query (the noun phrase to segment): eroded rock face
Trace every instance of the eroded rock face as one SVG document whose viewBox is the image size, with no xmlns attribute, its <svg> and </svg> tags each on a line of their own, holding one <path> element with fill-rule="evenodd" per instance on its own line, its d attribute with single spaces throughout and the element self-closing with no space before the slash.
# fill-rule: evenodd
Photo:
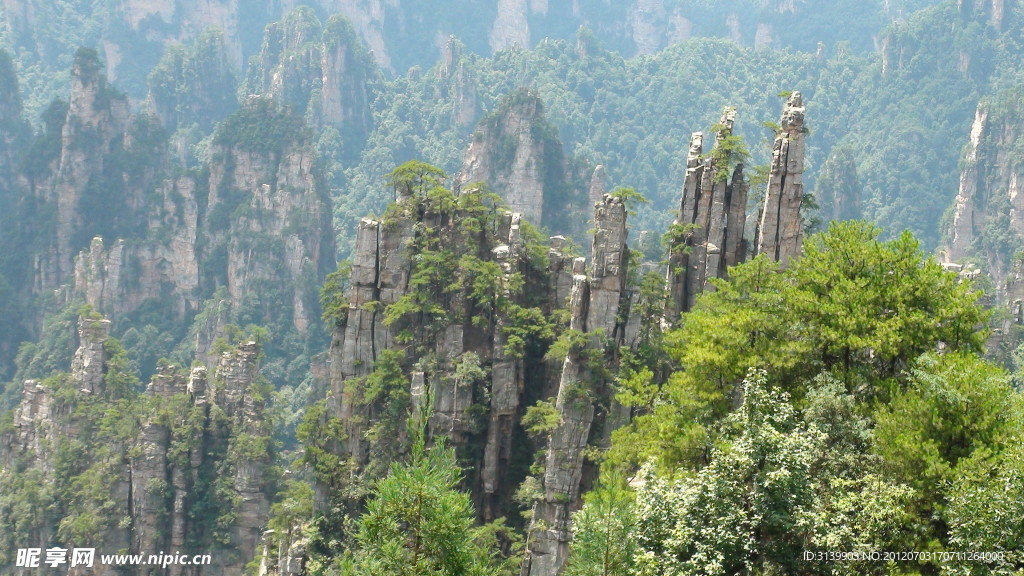
<svg viewBox="0 0 1024 576">
<path fill-rule="evenodd" d="M 68 279 L 72 290 L 84 296 L 87 302 L 116 322 L 148 302 L 157 301 L 181 321 L 218 287 L 225 286 L 231 308 L 264 306 L 264 318 L 283 318 L 302 334 L 317 322 L 315 288 L 334 264 L 334 242 L 330 224 L 331 210 L 315 165 L 312 147 L 299 139 L 264 149 L 227 140 L 215 146 L 207 178 L 188 174 L 151 183 L 150 200 L 141 222 L 127 239 L 96 237 L 74 260 L 73 276 Z M 105 228 L 103 221 L 83 222 L 76 232 Z M 40 269 L 37 284 L 40 290 L 51 275 Z M 216 334 L 196 350 L 199 355 L 206 353 Z M 69 202 L 58 195 L 57 204 Z"/>
<path fill-rule="evenodd" d="M 263 472 L 270 461 L 270 425 L 265 414 L 266 393 L 258 381 L 259 347 L 251 342 L 223 354 L 211 382 L 204 367 L 196 366 L 188 373 L 169 365 L 162 365 L 141 395 L 129 389 L 111 389 L 105 384 L 107 377 L 121 378 L 112 366 L 117 356 L 106 349 L 108 321 L 100 318 L 82 318 L 79 323 L 80 345 L 65 380 L 41 382 L 26 380 L 11 431 L 0 436 L 0 482 L 6 483 L 8 475 L 34 474 L 40 483 L 41 504 L 58 515 L 41 515 L 24 542 L 44 547 L 56 544 L 96 547 L 97 553 L 159 554 L 168 551 L 190 554 L 211 554 L 214 564 L 186 571 L 184 566 L 169 566 L 168 575 L 241 576 L 247 563 L 254 557 L 257 540 L 267 521 L 270 503 Z M 103 512 L 103 530 L 84 541 L 70 541 L 57 530 L 64 520 L 93 505 Z M 79 438 L 93 438 L 98 428 L 97 413 L 121 429 L 107 446 L 83 445 L 85 461 L 60 453 L 61 446 L 74 446 Z M 84 476 L 81 483 L 88 492 L 68 500 L 52 486 L 95 471 L 103 472 L 99 477 Z M 95 573 L 106 575 L 123 573 L 113 566 L 98 566 Z M 135 412 L 120 412 L 114 403 L 124 399 Z M 206 501 L 208 517 L 194 513 L 200 501 Z M 143 565 L 125 573 L 141 576 L 148 573 Z M 226 484 L 216 474 L 231 475 Z"/>
<path fill-rule="evenodd" d="M 704 134 L 699 132 L 691 135 L 680 207 L 674 222 L 673 245 L 670 250 L 667 285 L 670 296 L 666 315 L 671 322 L 677 320 L 680 313 L 692 308 L 698 295 L 709 287 L 708 279 L 726 277 L 728 267 L 743 261 L 747 250 L 744 235 L 748 186 L 744 178 L 742 164 L 737 164 L 730 175 L 729 170 L 729 153 L 704 155 Z M 716 136 L 716 145 L 731 136 L 736 113 L 734 108 L 726 108 L 719 124 L 724 128 Z"/>
<path fill-rule="evenodd" d="M 221 29 L 212 28 L 203 32 L 191 45 L 184 47 L 174 47 L 167 51 L 161 61 L 148 79 L 149 94 L 146 104 L 170 134 L 181 128 L 187 129 L 194 124 L 205 133 L 211 130 L 215 123 L 222 120 L 235 110 L 238 104 L 235 94 L 238 84 L 232 57 Z M 188 158 L 188 150 L 183 150 L 178 155 L 184 165 Z M 188 142 L 183 142 L 181 148 L 187 148 Z"/>
<path fill-rule="evenodd" d="M 508 97 L 496 113 L 481 122 L 465 155 L 459 181 L 464 185 L 476 182 L 484 182 L 490 185 L 491 191 L 501 196 L 513 212 L 521 213 L 528 222 L 537 226 L 544 223 L 546 202 L 550 203 L 556 191 L 565 186 L 567 169 L 557 133 L 544 118 L 543 106 L 537 95 L 522 90 Z"/>
<path fill-rule="evenodd" d="M 804 118 L 805 110 L 800 92 L 794 92 L 789 98 L 784 108 L 780 124 L 781 129 L 774 142 L 768 185 L 758 227 L 756 253 L 765 254 L 785 267 L 791 258 L 799 255 L 802 243 L 803 223 L 800 213 L 803 191 L 802 175 L 804 170 L 805 140 Z"/>
<path fill-rule="evenodd" d="M 219 230 L 213 218 L 207 220 L 206 233 L 211 245 L 206 254 L 222 248 L 226 251 L 226 285 L 234 307 L 242 306 L 249 297 L 264 300 L 270 286 L 281 287 L 280 296 L 295 328 L 302 334 L 315 320 L 315 309 L 309 299 L 310 284 L 323 277 L 333 257 L 333 241 L 330 232 L 330 210 L 319 189 L 313 170 L 315 160 L 311 148 L 296 146 L 283 151 L 281 156 L 228 148 L 222 150 L 223 164 L 211 169 L 210 196 L 210 212 L 231 209 L 216 203 L 218 189 L 225 183 L 247 197 L 235 209 L 227 230 Z"/>
<path fill-rule="evenodd" d="M 370 55 L 359 40 L 351 23 L 342 16 L 335 16 L 322 25 L 309 7 L 302 7 L 291 12 L 281 21 L 267 26 L 262 45 L 249 70 L 247 85 L 248 93 L 265 95 L 294 107 L 298 112 L 307 114 L 316 126 L 331 126 L 338 130 L 349 157 L 353 157 L 363 145 L 372 125 L 370 105 L 373 98 L 372 84 L 377 81 L 378 73 Z"/>
<path fill-rule="evenodd" d="M 128 100 L 108 85 L 95 52 L 80 49 L 73 68 L 69 105 L 61 126 L 59 154 L 47 168 L 26 176 L 22 185 L 40 202 L 53 207 L 55 228 L 50 249 L 36 255 L 35 272 L 37 291 L 53 290 L 72 279 L 73 269 L 72 258 L 79 248 L 80 234 L 88 224 L 83 217 L 96 195 L 106 192 L 92 183 L 111 175 L 104 169 L 110 156 L 124 149 L 124 137 L 129 115 Z M 118 198 L 125 212 L 123 221 L 129 220 L 142 200 L 137 194 Z"/>
<path fill-rule="evenodd" d="M 1019 168 L 1016 159 L 1020 139 L 1024 136 L 1020 129 L 1020 117 L 1024 114 L 1017 102 L 1017 89 L 1010 89 L 999 94 L 990 102 L 979 104 L 962 165 L 958 192 L 953 207 L 952 221 L 947 233 L 947 243 L 943 251 L 946 262 L 961 262 L 973 257 L 981 262 L 986 273 L 990 275 L 999 289 L 1010 279 L 1015 247 L 1024 241 L 1024 177 Z"/>
<path fill-rule="evenodd" d="M 605 429 L 619 424 L 616 403 L 609 398 L 611 412 L 598 413 L 596 399 L 607 395 L 606 384 L 595 375 L 592 364 L 606 348 L 614 349 L 624 344 L 630 297 L 626 284 L 629 258 L 627 245 L 626 210 L 622 200 L 605 195 L 594 207 L 595 231 L 592 250 L 593 260 L 587 275 L 585 258 L 577 258 L 573 263 L 572 289 L 569 297 L 570 329 L 586 337 L 586 343 L 571 347 L 563 363 L 555 406 L 560 416 L 560 423 L 549 435 L 543 481 L 543 497 L 535 504 L 527 558 L 522 572 L 531 576 L 553 576 L 561 571 L 568 556 L 571 539 L 571 513 L 578 508 L 584 474 L 584 449 L 596 440 L 590 434 L 597 418 Z"/>
<path fill-rule="evenodd" d="M 983 136 L 987 136 L 989 112 L 984 106 L 979 106 L 971 129 L 969 145 L 960 178 L 958 192 L 955 200 L 952 225 L 949 233 L 950 237 L 947 258 L 951 261 L 961 260 L 969 254 L 971 246 L 979 231 L 980 225 L 985 221 L 984 204 L 977 206 L 979 198 L 985 191 L 979 170 L 984 170 L 984 166 L 979 166 Z"/>
</svg>

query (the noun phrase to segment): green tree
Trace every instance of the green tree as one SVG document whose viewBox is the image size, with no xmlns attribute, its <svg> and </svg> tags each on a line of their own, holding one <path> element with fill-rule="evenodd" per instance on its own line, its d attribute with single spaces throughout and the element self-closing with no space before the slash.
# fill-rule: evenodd
<svg viewBox="0 0 1024 576">
<path fill-rule="evenodd" d="M 1024 565 L 1024 466 L 1024 453 L 1020 438 L 1016 438 L 1011 444 L 1011 448 L 995 457 L 986 451 L 978 452 L 959 467 L 947 493 L 949 505 L 946 513 L 949 529 L 949 548 L 964 552 L 977 551 L 994 552 L 1002 556 L 988 561 L 965 562 L 951 570 L 951 574 L 977 576 L 999 573 L 1007 573 Z"/>
<path fill-rule="evenodd" d="M 910 372 L 911 378 L 905 390 L 897 394 L 890 404 L 880 406 L 875 415 L 874 452 L 881 456 L 887 477 L 914 488 L 914 503 L 917 519 L 911 524 L 920 535 L 920 541 L 945 542 L 950 523 L 960 526 L 960 546 L 966 544 L 962 538 L 978 526 L 966 513 L 972 507 L 980 509 L 993 502 L 987 492 L 993 485 L 978 473 L 986 469 L 993 474 L 1013 474 L 1013 456 L 1007 456 L 1006 467 L 993 465 L 1007 447 L 1019 444 L 1021 436 L 1022 406 L 1020 394 L 1011 387 L 1009 377 L 1004 370 L 974 355 L 960 353 L 923 356 Z M 963 502 L 969 481 L 979 482 L 979 496 Z M 989 512 L 993 521 L 1007 511 Z M 1005 528 L 993 525 L 993 534 Z"/>
<path fill-rule="evenodd" d="M 348 315 L 349 302 L 348 295 L 351 266 L 348 261 L 341 261 L 338 266 L 337 270 L 327 275 L 320 293 L 320 302 L 322 310 L 322 320 L 329 326 L 339 327 L 344 326 Z"/>
<path fill-rule="evenodd" d="M 788 303 L 789 312 L 803 332 L 800 336 L 813 345 L 818 366 L 808 366 L 837 371 L 849 387 L 868 384 L 895 377 L 921 354 L 935 348 L 940 342 L 949 348 L 980 352 L 984 341 L 983 327 L 989 315 L 978 304 L 979 293 L 952 273 L 945 272 L 935 259 L 923 253 L 916 239 L 908 231 L 888 242 L 879 241 L 880 228 L 859 221 L 832 222 L 827 232 L 812 236 L 805 242 L 803 255 L 794 262 L 788 274 L 796 289 Z"/>
<path fill-rule="evenodd" d="M 812 470 L 823 446 L 823 435 L 813 427 L 809 428 L 800 423 L 786 395 L 769 389 L 764 373 L 753 371 L 744 383 L 745 391 L 743 403 L 727 422 L 736 432 L 735 438 L 712 454 L 710 463 L 692 477 L 674 481 L 649 473 L 637 496 L 637 516 L 638 534 L 637 574 L 644 576 L 723 575 L 758 572 L 774 566 L 784 573 L 792 573 L 800 561 L 802 542 L 797 519 L 813 499 L 814 489 Z"/>
<path fill-rule="evenodd" d="M 626 374 L 620 400 L 633 407 L 637 416 L 629 426 L 616 432 L 609 460 L 634 466 L 655 458 L 660 472 L 673 472 L 680 465 L 695 469 L 707 462 L 708 448 L 714 443 L 716 423 L 743 400 L 737 385 L 750 367 L 764 369 L 771 383 L 782 386 L 800 406 L 815 376 L 828 371 L 867 409 L 872 399 L 886 400 L 905 378 L 904 372 L 916 357 L 941 345 L 947 350 L 980 351 L 985 336 L 981 329 L 989 316 L 978 303 L 979 294 L 924 253 L 908 233 L 888 242 L 878 240 L 879 229 L 863 222 L 833 223 L 827 231 L 808 238 L 803 255 L 782 271 L 764 255 L 730 269 L 728 280 L 711 279 L 714 288 L 701 295 L 692 311 L 682 317 L 679 327 L 664 334 L 665 349 L 674 370 L 668 378 L 643 377 L 644 373 Z"/>
<path fill-rule="evenodd" d="M 729 433 L 712 452 L 707 466 L 692 475 L 675 479 L 646 468 L 636 498 L 635 573 L 644 576 L 763 574 L 888 574 L 892 567 L 881 563 L 810 562 L 804 559 L 804 551 L 909 549 L 907 524 L 912 520 L 912 489 L 881 477 L 876 459 L 862 460 L 858 469 L 841 465 L 854 463 L 834 451 L 861 443 L 863 427 L 844 394 L 830 381 L 821 382 L 812 397 L 813 407 L 802 420 L 787 394 L 771 387 L 763 371 L 752 371 L 743 383 L 743 403 L 722 422 Z M 854 424 L 836 421 L 843 418 L 853 418 Z M 835 407 L 840 414 L 824 414 Z"/>
<path fill-rule="evenodd" d="M 501 561 L 498 551 L 479 541 L 473 527 L 475 514 L 468 494 L 459 491 L 457 487 L 461 479 L 461 471 L 456 462 L 454 451 L 442 444 L 426 450 L 421 437 L 414 445 L 410 462 L 406 464 L 393 464 L 389 475 L 376 483 L 365 513 L 358 521 L 357 541 L 359 546 L 353 557 L 352 574 L 372 576 L 487 576 L 505 572 L 510 568 Z"/>
<path fill-rule="evenodd" d="M 573 515 L 574 537 L 570 555 L 564 572 L 565 576 L 629 576 L 633 569 L 633 556 L 636 551 L 634 505 L 634 493 L 616 480 L 603 484 L 584 496 L 585 503 L 581 510 Z"/>
</svg>

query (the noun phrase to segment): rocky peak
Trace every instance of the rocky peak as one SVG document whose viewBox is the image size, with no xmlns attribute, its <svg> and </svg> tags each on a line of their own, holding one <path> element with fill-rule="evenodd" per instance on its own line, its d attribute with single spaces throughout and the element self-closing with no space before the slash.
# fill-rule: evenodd
<svg viewBox="0 0 1024 576">
<path fill-rule="evenodd" d="M 235 96 L 237 81 L 232 60 L 222 32 L 215 29 L 207 29 L 187 47 L 171 46 L 148 77 L 149 96 L 148 101 L 150 108 L 169 132 L 196 124 L 205 132 L 236 109 L 238 104 Z M 178 156 L 187 156 L 184 151 Z"/>
<path fill-rule="evenodd" d="M 584 258 L 577 258 L 573 263 L 572 286 L 568 304 L 570 315 L 569 328 L 587 339 L 570 347 L 562 365 L 555 406 L 559 414 L 559 424 L 548 437 L 543 480 L 543 495 L 534 505 L 528 549 L 522 574 L 532 576 L 556 576 L 564 566 L 572 537 L 571 513 L 578 508 L 585 471 L 584 452 L 588 445 L 601 442 L 599 438 L 591 438 L 594 429 L 603 429 L 606 435 L 620 422 L 621 407 L 612 399 L 608 383 L 601 380 L 592 362 L 605 362 L 597 352 L 617 348 L 625 344 L 625 319 L 628 315 L 629 297 L 625 289 L 629 264 L 625 206 L 621 199 L 605 195 L 594 207 L 593 260 L 587 275 Z M 610 407 L 598 410 L 599 405 Z"/>
<path fill-rule="evenodd" d="M 50 262 L 51 270 L 42 275 L 53 282 L 44 288 L 53 289 L 70 279 L 72 271 L 72 257 L 79 247 L 75 245 L 82 229 L 89 224 L 83 216 L 82 204 L 92 202 L 92 195 L 100 193 L 89 185 L 92 181 L 103 177 L 105 164 L 111 155 L 122 147 L 129 112 L 127 99 L 108 86 L 95 51 L 83 48 L 78 51 L 72 71 L 72 84 L 67 115 L 62 127 L 60 160 L 52 180 L 40 182 L 35 192 L 57 205 L 56 262 Z M 124 197 L 123 202 L 130 207 L 133 203 Z"/>
<path fill-rule="evenodd" d="M 800 92 L 792 92 L 783 110 L 780 122 L 781 131 L 777 134 L 774 143 L 768 183 L 764 203 L 759 220 L 756 249 L 758 254 L 764 253 L 783 266 L 800 253 L 804 225 L 800 212 L 803 196 L 802 176 L 804 169 L 805 141 L 805 110 Z"/>
<path fill-rule="evenodd" d="M 948 230 L 944 255 L 945 262 L 963 262 L 972 259 L 982 264 L 984 269 L 993 279 L 997 287 L 1002 285 L 1014 275 L 1014 254 L 1024 238 L 1024 174 L 1021 170 L 1019 147 L 1024 139 L 1024 132 L 1020 128 L 1020 120 L 1024 115 L 1024 109 L 1019 102 L 1021 91 L 1018 87 L 1003 91 L 978 105 L 961 168 L 959 187 L 953 206 L 952 222 Z"/>
<path fill-rule="evenodd" d="M 74 381 L 80 384 L 80 392 L 90 394 L 101 394 L 104 390 L 104 380 L 106 356 L 104 345 L 109 336 L 110 321 L 101 317 L 84 317 L 79 318 L 78 329 L 79 346 L 73 358 L 71 366 L 71 374 Z"/>
<path fill-rule="evenodd" d="M 267 25 L 260 53 L 253 60 L 248 73 L 247 88 L 250 94 L 261 94 L 293 107 L 300 113 L 308 112 L 308 116 L 317 126 L 331 126 L 339 130 L 344 146 L 343 154 L 354 155 L 370 131 L 372 123 L 370 105 L 373 98 L 373 84 L 379 75 L 370 55 L 360 41 L 351 23 L 341 15 L 333 16 L 324 26 L 309 7 L 299 7 L 287 15 L 282 22 Z"/>
<path fill-rule="evenodd" d="M 843 147 L 834 147 L 822 165 L 816 178 L 814 196 L 818 202 L 825 220 L 832 221 L 860 219 L 862 215 L 860 203 L 861 187 L 854 156 L 850 149 Z"/>
<path fill-rule="evenodd" d="M 474 182 L 486 182 L 491 190 L 503 198 L 513 212 L 521 213 L 528 222 L 538 226 L 545 222 L 545 208 L 555 208 L 555 191 L 565 187 L 567 168 L 557 130 L 545 120 L 543 105 L 537 95 L 527 90 L 521 90 L 506 97 L 495 112 L 481 121 L 465 154 L 461 173 L 458 179 L 462 185 Z"/>
<path fill-rule="evenodd" d="M 260 348 L 255 341 L 241 344 L 234 350 L 222 354 L 215 376 L 216 387 L 213 398 L 214 402 L 230 415 L 240 414 L 247 403 L 251 384 L 255 382 L 259 367 Z"/>
<path fill-rule="evenodd" d="M 715 135 L 716 148 L 708 154 L 704 154 L 704 134 L 700 132 L 692 134 L 686 161 L 686 168 L 680 205 L 671 232 L 672 243 L 669 252 L 668 281 L 669 301 L 667 311 L 668 318 L 674 322 L 681 312 L 689 310 L 694 304 L 698 295 L 709 287 L 709 278 L 725 278 L 728 267 L 737 264 L 745 258 L 747 242 L 744 237 L 748 186 L 744 177 L 742 164 L 735 164 L 730 174 L 730 164 L 734 162 L 730 145 L 736 110 L 730 107 L 724 110 Z"/>
</svg>

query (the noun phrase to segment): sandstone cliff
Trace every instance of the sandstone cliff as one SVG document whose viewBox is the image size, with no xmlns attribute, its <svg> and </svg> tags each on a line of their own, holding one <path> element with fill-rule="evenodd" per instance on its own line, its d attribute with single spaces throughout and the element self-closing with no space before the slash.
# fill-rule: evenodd
<svg viewBox="0 0 1024 576">
<path fill-rule="evenodd" d="M 253 342 L 224 353 L 208 382 L 206 367 L 193 367 L 189 375 L 169 365 L 162 366 L 142 393 L 128 369 L 123 350 L 108 335 L 110 322 L 98 316 L 81 317 L 78 328 L 79 346 L 68 373 L 41 381 L 27 380 L 12 422 L 0 431 L 0 491 L 8 502 L 29 501 L 51 512 L 20 518 L 17 525 L 7 525 L 3 539 L 6 551 L 21 547 L 95 547 L 98 554 L 123 552 L 148 555 L 174 551 L 190 554 L 212 554 L 213 564 L 186 573 L 200 575 L 242 575 L 269 514 L 268 486 L 263 474 L 271 459 L 266 385 L 257 377 L 259 349 Z M 127 569 L 97 565 L 94 574 L 148 574 L 146 566 Z M 185 567 L 171 566 L 168 574 L 185 575 Z M 18 479 L 35 478 L 31 488 Z M 13 565 L 13 558 L 3 558 L 5 565 Z"/>
<path fill-rule="evenodd" d="M 668 299 L 667 317 L 672 321 L 678 319 L 680 313 L 691 309 L 699 294 L 709 287 L 708 278 L 726 278 L 727 268 L 744 261 L 747 250 L 747 242 L 744 238 L 748 186 L 743 176 L 743 165 L 736 163 L 728 143 L 733 136 L 732 132 L 736 114 L 735 108 L 727 108 L 723 114 L 716 137 L 716 151 L 705 156 L 703 152 L 703 134 L 698 132 L 691 137 L 681 201 L 671 235 L 668 274 Z"/>
<path fill-rule="evenodd" d="M 785 266 L 791 258 L 798 256 L 801 249 L 804 225 L 800 212 L 803 199 L 803 189 L 802 176 L 804 171 L 805 139 L 804 117 L 805 110 L 800 92 L 795 92 L 788 98 L 779 124 L 780 130 L 774 142 L 767 189 L 759 220 L 756 244 L 756 253 L 763 254 Z"/>
<path fill-rule="evenodd" d="M 24 185 L 39 203 L 49 206 L 53 219 L 54 232 L 49 249 L 36 254 L 33 273 L 37 291 L 50 291 L 71 280 L 72 259 L 93 210 L 111 201 L 123 207 L 121 213 L 108 213 L 108 222 L 111 228 L 130 226 L 141 199 L 137 192 L 133 194 L 114 183 L 122 176 L 119 166 L 111 166 L 110 157 L 124 151 L 129 112 L 127 100 L 107 83 L 95 51 L 83 49 L 77 53 L 72 71 L 72 87 L 67 109 L 59 121 L 60 139 L 54 157 L 37 159 L 38 172 L 25 174 Z"/>
<path fill-rule="evenodd" d="M 1017 98 L 1018 90 L 1011 89 L 979 104 L 963 161 L 958 192 L 954 202 L 952 218 L 948 231 L 948 243 L 944 251 L 947 262 L 962 262 L 972 259 L 983 264 L 986 272 L 992 276 L 998 286 L 1006 280 L 1012 266 L 1012 258 L 1024 239 L 1024 197 L 1021 187 L 1024 182 L 1024 174 L 1020 173 L 1016 150 L 1021 137 L 1019 118 L 1022 113 Z"/>
<path fill-rule="evenodd" d="M 531 576 L 553 576 L 561 571 L 567 558 L 572 537 L 571 513 L 579 507 L 585 466 L 585 448 L 600 444 L 600 437 L 594 438 L 592 432 L 597 428 L 609 435 L 621 410 L 612 399 L 610 375 L 619 349 L 633 339 L 626 334 L 630 300 L 627 283 L 629 252 L 626 242 L 626 210 L 622 200 L 605 196 L 594 208 L 595 231 L 592 248 L 593 259 L 587 273 L 585 259 L 577 258 L 573 264 L 573 280 L 569 303 L 570 319 L 568 335 L 572 340 L 562 367 L 555 405 L 560 423 L 551 431 L 547 442 L 542 489 L 543 493 L 534 506 L 527 556 L 522 572 Z"/>
<path fill-rule="evenodd" d="M 36 137 L 32 162 L 24 163 L 18 184 L 22 199 L 17 207 L 16 234 L 35 249 L 25 255 L 18 271 L 30 277 L 33 295 L 64 287 L 66 298 L 77 292 L 118 326 L 122 320 L 147 307 L 161 306 L 168 321 L 186 325 L 218 288 L 226 289 L 233 319 L 248 315 L 251 323 L 276 327 L 281 338 L 288 329 L 303 335 L 318 322 L 316 291 L 320 281 L 334 266 L 334 248 L 329 201 L 302 118 L 266 99 L 254 98 L 222 123 L 213 136 L 206 165 L 187 171 L 169 157 L 167 135 L 157 119 L 147 115 L 129 116 L 126 101 L 105 82 L 94 52 L 81 51 L 73 73 L 75 82 L 68 107 L 54 104 L 46 132 Z M 213 342 L 206 342 L 198 352 L 204 354 Z M 187 115 L 173 121 L 199 118 Z"/>
<path fill-rule="evenodd" d="M 481 121 L 466 152 L 459 180 L 462 184 L 477 182 L 487 182 L 493 191 L 502 197 L 513 211 L 522 213 L 524 218 L 535 226 L 554 224 L 560 217 L 573 197 L 569 185 L 568 167 L 556 129 L 545 120 L 543 104 L 535 94 L 523 89 L 506 97 L 495 112 Z M 564 221 L 556 229 L 564 232 Z M 551 215 L 546 220 L 545 213 Z"/>
<path fill-rule="evenodd" d="M 336 330 L 331 349 L 331 385 L 326 409 L 341 422 L 346 434 L 335 447 L 342 459 L 374 476 L 383 473 L 389 461 L 405 450 L 405 420 L 409 410 L 430 407 L 429 433 L 446 436 L 478 466 L 469 483 L 484 518 L 491 519 L 507 514 L 511 507 L 510 494 L 523 469 L 512 470 L 513 438 L 523 439 L 517 425 L 528 369 L 544 371 L 536 365 L 545 348 L 543 311 L 550 301 L 544 292 L 535 290 L 547 275 L 543 262 L 528 257 L 533 239 L 519 215 L 487 206 L 479 188 L 464 189 L 459 197 L 445 192 L 436 172 L 414 175 L 416 182 L 395 180 L 399 200 L 382 220 L 361 220 L 352 265 L 348 311 L 344 323 Z M 368 393 L 383 386 L 391 390 L 388 394 Z"/>
<path fill-rule="evenodd" d="M 148 77 L 148 106 L 171 134 L 180 129 L 186 130 L 197 129 L 204 137 L 215 123 L 224 119 L 238 107 L 235 95 L 237 87 L 236 71 L 224 39 L 223 33 L 216 29 L 210 29 L 203 32 L 196 40 L 186 47 L 171 46 Z"/>
<path fill-rule="evenodd" d="M 339 131 L 344 148 L 340 155 L 354 158 L 363 145 L 372 125 L 371 106 L 375 81 L 379 80 L 376 66 L 358 38 L 353 26 L 342 16 L 334 16 L 323 26 L 309 7 L 301 7 L 288 14 L 282 21 L 268 26 L 259 53 L 250 65 L 246 87 L 248 94 L 263 94 L 294 107 L 296 111 L 307 116 L 315 127 L 332 127 Z"/>
</svg>

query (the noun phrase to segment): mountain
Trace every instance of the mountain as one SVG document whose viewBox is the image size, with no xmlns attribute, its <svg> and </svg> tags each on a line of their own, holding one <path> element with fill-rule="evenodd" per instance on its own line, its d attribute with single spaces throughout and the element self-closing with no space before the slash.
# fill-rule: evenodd
<svg viewBox="0 0 1024 576">
<path fill-rule="evenodd" d="M 25 548 L 96 546 L 99 552 L 212 554 L 213 564 L 174 574 L 377 574 L 383 564 L 438 563 L 507 574 L 704 573 L 701 551 L 750 573 L 796 572 L 792 559 L 825 545 L 960 549 L 974 536 L 1001 551 L 1016 528 L 988 528 L 997 479 L 1017 475 L 1017 357 L 1022 289 L 1016 167 L 1022 55 L 1021 7 L 1001 0 L 812 3 L 790 0 L 439 3 L 430 10 L 404 2 L 213 3 L 188 0 L 169 6 L 129 2 L 4 4 L 0 72 L 0 262 L 0 565 L 13 564 Z M 431 486 L 443 502 L 465 502 L 423 523 L 411 522 L 395 486 Z M 837 453 L 866 455 L 858 465 Z M 836 572 L 814 563 L 808 574 Z"/>
</svg>

